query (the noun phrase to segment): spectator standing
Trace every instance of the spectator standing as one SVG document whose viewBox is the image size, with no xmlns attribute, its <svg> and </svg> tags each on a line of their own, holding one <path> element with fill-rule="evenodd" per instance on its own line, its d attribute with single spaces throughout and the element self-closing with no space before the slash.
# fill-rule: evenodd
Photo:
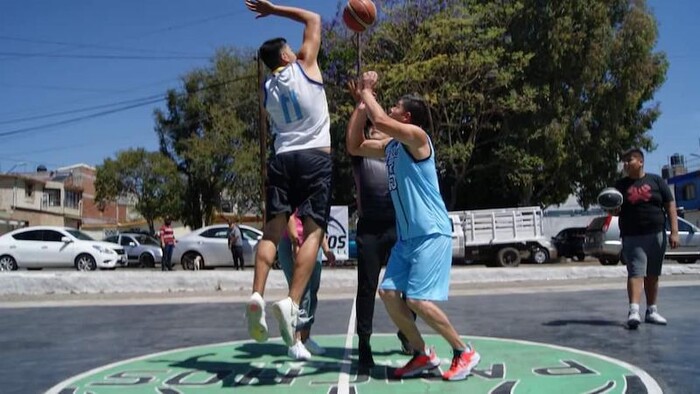
<svg viewBox="0 0 700 394">
<path fill-rule="evenodd" d="M 235 270 L 244 270 L 243 243 L 242 239 L 242 235 L 239 226 L 235 223 L 231 222 L 229 225 L 228 241 L 228 245 L 232 255 L 233 263 Z"/>
<path fill-rule="evenodd" d="M 166 218 L 164 223 L 159 230 L 161 247 L 163 251 L 163 256 L 161 266 L 162 271 L 172 271 L 173 268 L 171 260 L 174 247 L 175 243 L 175 238 L 172 226 L 172 222 L 170 218 Z"/>
</svg>

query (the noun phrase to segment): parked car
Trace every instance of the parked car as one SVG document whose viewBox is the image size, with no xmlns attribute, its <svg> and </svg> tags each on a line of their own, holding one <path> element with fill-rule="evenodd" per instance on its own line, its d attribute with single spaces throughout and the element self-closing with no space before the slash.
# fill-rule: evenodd
<svg viewBox="0 0 700 394">
<path fill-rule="evenodd" d="M 131 265 L 138 266 L 143 268 L 148 267 L 155 267 L 155 265 L 161 263 L 163 254 L 160 242 L 153 237 L 142 233 L 122 233 L 105 238 L 104 241 L 121 245 L 126 251 L 127 260 L 123 265 Z"/>
<path fill-rule="evenodd" d="M 78 270 L 83 271 L 99 269 L 113 269 L 116 265 L 126 261 L 125 249 L 118 245 L 100 241 L 96 241 L 86 234 L 76 229 L 63 227 L 45 226 L 36 226 L 18 229 L 0 236 L 0 270 L 16 270 L 20 268 L 36 269 L 60 267 L 74 267 Z"/>
<path fill-rule="evenodd" d="M 572 227 L 570 228 L 566 228 L 562 230 L 554 237 L 552 237 L 552 242 L 556 248 L 559 256 L 574 259 L 580 261 L 585 260 L 584 244 L 587 227 Z"/>
<path fill-rule="evenodd" d="M 617 216 L 603 216 L 594 218 L 587 228 L 584 249 L 585 253 L 598 258 L 601 264 L 606 265 L 617 265 L 620 261 L 620 255 L 622 246 L 621 242 Z M 687 264 L 695 263 L 700 257 L 700 229 L 689 222 L 682 218 L 678 218 L 678 223 L 680 243 L 679 247 L 675 249 L 667 248 L 665 258 Z M 666 227 L 666 234 L 670 236 L 670 229 L 667 222 Z"/>
<path fill-rule="evenodd" d="M 197 257 L 201 258 L 199 268 L 225 266 L 233 267 L 232 255 L 228 246 L 228 225 L 224 224 L 218 224 L 201 228 L 177 239 L 172 258 L 173 263 L 180 262 L 184 269 L 194 269 L 194 261 Z M 239 225 L 243 240 L 243 251 L 245 266 L 254 266 L 254 255 L 258 242 L 262 237 L 262 231 L 252 227 L 244 225 Z"/>
</svg>

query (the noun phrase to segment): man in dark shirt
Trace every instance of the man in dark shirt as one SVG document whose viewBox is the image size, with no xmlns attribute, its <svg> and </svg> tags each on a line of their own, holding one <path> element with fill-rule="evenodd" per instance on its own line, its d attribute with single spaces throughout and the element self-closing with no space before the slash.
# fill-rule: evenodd
<svg viewBox="0 0 700 394">
<path fill-rule="evenodd" d="M 351 159 L 355 184 L 358 214 L 357 233 L 356 239 L 358 250 L 358 281 L 356 299 L 356 305 L 359 363 L 361 367 L 370 367 L 374 366 L 370 343 L 376 294 L 381 267 L 387 263 L 391 249 L 396 241 L 396 219 L 388 185 L 388 176 L 384 158 L 369 158 L 351 155 Z M 363 128 L 371 139 L 386 139 L 388 136 L 372 127 L 365 116 L 364 120 L 353 117 L 350 121 L 349 127 Z M 412 350 L 405 336 L 399 330 L 398 334 L 404 353 L 412 354 Z M 356 94 L 355 83 L 351 82 L 348 88 L 356 102 L 360 100 Z"/>
<path fill-rule="evenodd" d="M 678 222 L 675 201 L 667 183 L 659 175 L 646 173 L 643 167 L 645 154 L 638 148 L 628 150 L 622 155 L 626 176 L 616 182 L 615 188 L 621 192 L 624 198 L 622 206 L 611 213 L 619 215 L 619 225 L 622 242 L 622 260 L 626 264 L 628 272 L 627 290 L 630 305 L 627 324 L 629 328 L 636 329 L 641 321 L 639 311 L 642 289 L 645 291 L 647 307 L 645 318 L 646 323 L 666 325 L 668 321 L 658 313 L 657 307 L 658 283 L 667 242 L 665 228 L 667 217 L 671 231 L 667 241 L 672 249 L 679 245 Z"/>
</svg>

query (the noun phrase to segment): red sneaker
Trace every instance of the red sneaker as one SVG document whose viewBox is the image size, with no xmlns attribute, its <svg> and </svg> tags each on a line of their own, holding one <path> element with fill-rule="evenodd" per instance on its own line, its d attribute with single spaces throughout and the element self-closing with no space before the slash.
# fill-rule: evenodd
<svg viewBox="0 0 700 394">
<path fill-rule="evenodd" d="M 480 355 L 472 347 L 471 351 L 465 351 L 459 356 L 453 358 L 450 369 L 443 374 L 443 380 L 454 381 L 466 379 L 467 376 L 471 374 L 472 369 L 480 362 Z"/>
<path fill-rule="evenodd" d="M 395 370 L 394 377 L 399 378 L 409 377 L 417 375 L 424 371 L 434 369 L 440 365 L 440 361 L 433 348 L 429 348 L 428 354 L 420 354 L 413 356 L 405 366 Z"/>
</svg>

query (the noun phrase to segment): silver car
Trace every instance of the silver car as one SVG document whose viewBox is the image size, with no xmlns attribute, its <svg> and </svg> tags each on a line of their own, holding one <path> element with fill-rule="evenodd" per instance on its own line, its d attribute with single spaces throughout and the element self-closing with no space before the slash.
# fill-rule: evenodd
<svg viewBox="0 0 700 394">
<path fill-rule="evenodd" d="M 193 269 L 195 259 L 200 257 L 199 268 L 223 266 L 233 267 L 233 261 L 231 252 L 228 246 L 228 225 L 221 224 L 201 228 L 177 239 L 172 258 L 173 263 L 181 262 L 183 269 L 189 270 Z M 243 241 L 243 255 L 245 266 L 254 266 L 254 255 L 258 242 L 262 237 L 262 231 L 246 225 L 239 225 Z"/>
<path fill-rule="evenodd" d="M 620 255 L 622 246 L 617 216 L 603 216 L 594 218 L 587 228 L 584 244 L 584 252 L 589 255 L 598 258 L 601 264 L 606 265 L 617 265 L 620 261 Z M 690 264 L 695 263 L 700 257 L 700 229 L 684 219 L 678 217 L 678 223 L 680 243 L 679 247 L 675 249 L 667 248 L 665 258 L 671 260 L 675 260 L 681 263 Z M 670 234 L 670 230 L 667 222 L 666 234 Z"/>
<path fill-rule="evenodd" d="M 123 246 L 126 252 L 128 263 L 124 265 L 143 267 L 155 267 L 156 264 L 160 264 L 162 260 L 163 254 L 159 241 L 151 236 L 145 234 L 131 233 L 122 233 L 124 234 L 115 235 L 105 238 L 104 241 L 114 243 Z"/>
</svg>

